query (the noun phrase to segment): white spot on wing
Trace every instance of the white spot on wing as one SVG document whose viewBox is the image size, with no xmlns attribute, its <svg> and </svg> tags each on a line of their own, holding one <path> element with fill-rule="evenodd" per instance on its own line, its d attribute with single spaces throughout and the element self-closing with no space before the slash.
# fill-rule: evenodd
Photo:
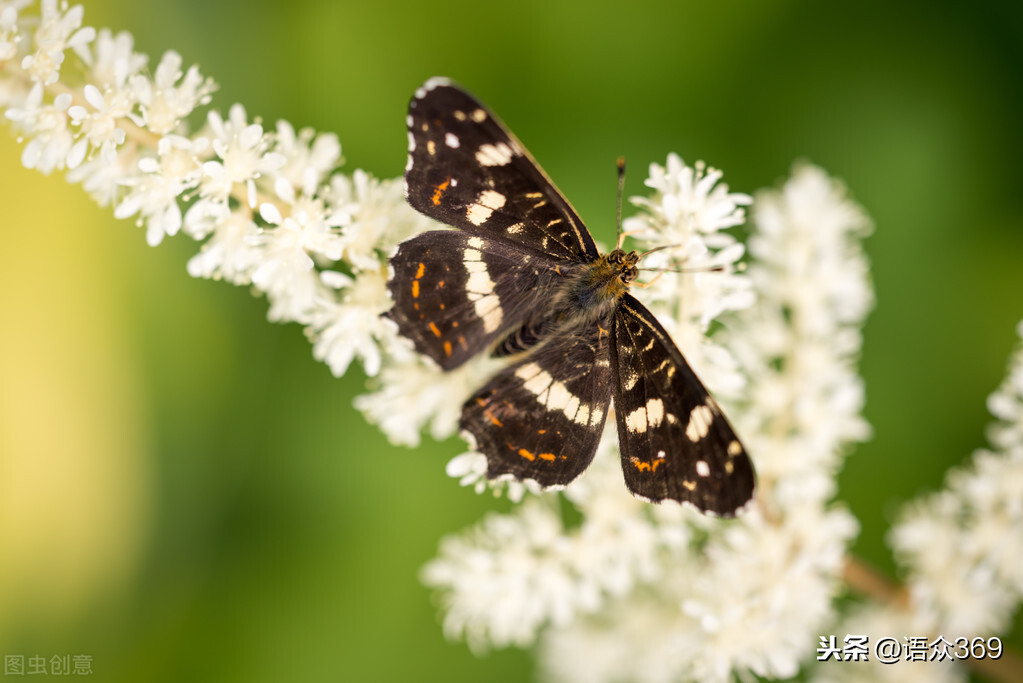
<svg viewBox="0 0 1023 683">
<path fill-rule="evenodd" d="M 688 439 L 694 443 L 706 437 L 714 416 L 712 409 L 706 404 L 702 404 L 697 406 L 691 411 L 685 433 Z"/>
<path fill-rule="evenodd" d="M 461 145 L 458 137 L 452 133 L 448 132 L 445 136 L 445 143 L 448 147 L 453 148 L 457 148 Z"/>
<path fill-rule="evenodd" d="M 476 293 L 482 295 L 488 295 L 492 293 L 494 289 L 494 284 L 484 266 L 482 270 L 476 271 L 471 273 L 466 284 L 466 290 L 471 293 Z"/>
<path fill-rule="evenodd" d="M 645 433 L 647 429 L 647 416 L 645 407 L 636 409 L 627 415 L 625 419 L 626 428 L 629 432 L 636 433 Z"/>
<path fill-rule="evenodd" d="M 479 226 L 486 222 L 490 217 L 494 211 L 503 207 L 507 201 L 505 196 L 499 192 L 487 189 L 481 192 L 477 198 L 475 203 L 470 205 L 467 210 L 466 215 L 467 220 L 474 225 Z"/>
<path fill-rule="evenodd" d="M 638 382 L 639 378 L 639 373 L 633 370 L 634 371 L 629 371 L 625 378 L 624 387 L 625 390 L 628 391 L 632 390 Z"/>
<path fill-rule="evenodd" d="M 475 155 L 477 162 L 484 166 L 502 166 L 508 164 L 513 158 L 514 152 L 505 142 L 500 142 L 496 144 L 482 144 Z"/>
<path fill-rule="evenodd" d="M 498 298 L 495 294 L 481 294 L 477 292 L 469 292 L 468 296 L 474 303 L 475 312 L 482 320 L 485 331 L 489 333 L 498 330 L 503 320 L 503 310 L 500 305 Z M 470 277 L 467 289 L 470 285 L 481 287 L 494 286 L 485 272 Z M 482 276 L 486 278 L 486 282 L 480 281 L 474 283 L 473 280 Z"/>
<path fill-rule="evenodd" d="M 432 77 L 426 81 L 420 89 L 416 91 L 416 96 L 421 98 L 428 92 L 438 87 L 447 86 L 451 85 L 451 81 L 447 78 L 437 76 L 439 77 Z"/>
<path fill-rule="evenodd" d="M 469 247 L 463 250 L 463 264 L 469 276 L 465 285 L 466 295 L 469 300 L 473 302 L 476 314 L 483 320 L 484 329 L 488 332 L 493 332 L 499 328 L 503 320 L 503 312 L 498 298 L 495 293 L 495 285 L 490 277 L 486 264 L 482 260 L 482 252 L 477 247 L 482 247 L 484 243 L 482 239 L 475 237 L 470 237 L 468 241 Z"/>
<path fill-rule="evenodd" d="M 515 375 L 521 380 L 526 381 L 534 377 L 542 371 L 539 365 L 535 363 L 529 363 L 523 365 L 515 371 Z"/>
<path fill-rule="evenodd" d="M 471 115 L 474 122 L 478 123 L 482 123 L 486 118 L 486 113 L 482 108 L 478 108 L 473 111 Z"/>
<path fill-rule="evenodd" d="M 524 388 L 531 393 L 538 397 L 544 393 L 549 387 L 553 380 L 550 374 L 540 369 L 536 374 L 524 382 Z"/>
<path fill-rule="evenodd" d="M 710 474 L 710 470 L 709 466 L 707 462 L 702 460 L 698 460 L 695 464 L 697 474 L 701 477 L 708 477 Z"/>
<path fill-rule="evenodd" d="M 547 400 L 547 406 L 552 409 L 564 411 L 569 407 L 573 400 L 575 401 L 575 409 L 577 409 L 579 401 L 567 388 L 563 382 L 553 382 L 549 388 Z M 574 417 L 575 411 L 574 409 L 571 416 Z"/>
<path fill-rule="evenodd" d="M 651 426 L 656 427 L 660 425 L 664 418 L 664 408 L 663 401 L 658 398 L 652 398 L 646 403 L 647 419 L 650 425 Z"/>
<path fill-rule="evenodd" d="M 563 382 L 555 381 L 549 373 L 541 369 L 537 363 L 528 363 L 516 370 L 515 375 L 523 381 L 523 388 L 535 396 L 538 402 L 544 405 L 547 409 L 561 412 L 569 419 L 581 425 L 598 424 L 603 414 L 601 410 L 592 408 L 583 402 L 569 390 Z"/>
<path fill-rule="evenodd" d="M 628 430 L 635 433 L 645 433 L 648 427 L 658 427 L 665 418 L 663 402 L 660 398 L 650 398 L 644 406 L 634 410 L 626 416 L 625 420 Z"/>
</svg>

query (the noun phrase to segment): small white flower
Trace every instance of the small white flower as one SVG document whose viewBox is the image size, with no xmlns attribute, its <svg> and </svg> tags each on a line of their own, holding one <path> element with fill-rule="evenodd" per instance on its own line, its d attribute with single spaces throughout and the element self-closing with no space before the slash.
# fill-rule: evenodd
<svg viewBox="0 0 1023 683">
<path fill-rule="evenodd" d="M 43 104 L 43 86 L 37 82 L 30 91 L 22 107 L 8 109 L 6 113 L 7 118 L 14 122 L 30 139 L 22 153 L 22 163 L 27 168 L 34 168 L 45 174 L 65 168 L 68 154 L 73 144 L 74 137 L 69 125 L 70 121 L 67 113 L 72 101 L 70 94 L 62 93 L 55 97 L 52 104 Z"/>
<path fill-rule="evenodd" d="M 279 226 L 270 229 L 262 228 L 249 242 L 259 251 L 259 262 L 251 274 L 251 280 L 254 286 L 269 296 L 272 308 L 268 314 L 269 320 L 280 321 L 290 320 L 305 323 L 309 323 L 318 299 L 324 296 L 324 289 L 315 272 L 313 260 L 303 246 L 303 231 L 296 221 L 289 218 Z"/>
<path fill-rule="evenodd" d="M 196 66 L 192 66 L 183 77 L 181 70 L 182 58 L 177 52 L 169 51 L 163 55 L 152 80 L 141 75 L 133 76 L 132 86 L 136 93 L 140 104 L 141 115 L 134 119 L 137 124 L 150 130 L 159 135 L 163 135 L 176 131 L 182 121 L 197 107 L 208 103 L 216 86 L 212 80 L 201 76 Z"/>
<path fill-rule="evenodd" d="M 357 357 L 361 359 L 366 374 L 373 377 L 380 373 L 384 340 L 394 335 L 392 329 L 380 315 L 390 307 L 390 300 L 387 294 L 385 277 L 379 272 L 363 272 L 353 279 L 334 272 L 326 280 L 331 286 L 340 290 L 340 301 L 327 305 L 323 305 L 312 317 L 307 333 L 313 340 L 313 354 L 316 359 L 326 363 L 336 377 L 344 375 L 352 361 Z"/>
<path fill-rule="evenodd" d="M 66 176 L 67 180 L 72 183 L 80 183 L 85 191 L 101 206 L 116 205 L 125 185 L 130 183 L 140 174 L 136 150 L 129 150 L 115 155 L 112 160 L 104 161 L 99 154 L 75 167 L 69 169 Z"/>
<path fill-rule="evenodd" d="M 229 116 L 226 121 L 215 111 L 210 112 L 207 119 L 211 137 L 211 145 L 218 159 L 204 163 L 204 176 L 200 189 L 202 196 L 217 201 L 226 201 L 238 185 L 245 186 L 249 205 L 254 206 L 252 199 L 253 191 L 249 186 L 259 177 L 282 167 L 286 161 L 280 154 L 269 151 L 272 145 L 272 139 L 264 134 L 262 126 L 258 123 L 248 124 L 243 106 L 236 104 L 229 109 Z"/>
<path fill-rule="evenodd" d="M 120 124 L 127 116 L 134 104 L 129 92 L 121 91 L 113 91 L 109 93 L 109 101 L 97 87 L 89 84 L 83 88 L 85 99 L 92 109 L 79 105 L 72 105 L 67 112 L 75 125 L 79 126 L 83 134 L 69 153 L 68 166 L 73 168 L 79 165 L 85 158 L 88 146 L 99 149 L 101 160 L 106 164 L 114 163 L 117 152 L 117 147 L 123 144 L 127 134 Z"/>
<path fill-rule="evenodd" d="M 657 244 L 675 244 L 689 247 L 697 234 L 709 236 L 718 233 L 709 244 L 712 248 L 731 243 L 720 231 L 746 222 L 744 207 L 753 202 L 749 195 L 729 192 L 727 184 L 719 183 L 723 173 L 698 162 L 695 167 L 688 167 L 677 154 L 672 153 L 668 156 L 665 168 L 655 164 L 650 164 L 650 176 L 644 183 L 654 191 L 653 196 L 632 198 L 632 202 L 648 211 L 653 218 L 654 225 L 645 226 L 639 222 L 631 222 L 626 229 L 640 231 L 636 237 L 653 241 Z"/>
<path fill-rule="evenodd" d="M 443 372 L 434 364 L 409 350 L 390 325 L 388 335 L 393 340 L 388 344 L 385 340 L 385 348 L 390 348 L 391 362 L 381 368 L 376 391 L 355 398 L 355 407 L 363 413 L 369 423 L 378 425 L 392 443 L 411 446 L 419 445 L 422 430 L 428 426 L 432 438 L 439 440 L 449 437 L 456 431 L 462 405 L 498 364 L 485 356 L 474 359 L 459 368 L 449 372 Z"/>
<path fill-rule="evenodd" d="M 516 503 L 521 502 L 526 493 L 541 494 L 541 489 L 535 481 L 531 480 L 520 481 L 509 477 L 502 477 L 491 479 L 487 478 L 488 464 L 486 456 L 478 451 L 471 450 L 454 457 L 447 464 L 445 471 L 448 476 L 459 480 L 459 485 L 465 487 L 471 486 L 478 495 L 489 489 L 497 497 L 505 497 L 509 500 Z"/>
<path fill-rule="evenodd" d="M 410 208 L 404 198 L 401 181 L 385 181 L 376 179 L 357 169 L 350 178 L 339 174 L 332 178 L 328 199 L 343 216 L 341 234 L 344 259 L 356 269 L 374 270 L 379 268 L 396 248 L 398 243 L 430 227 L 441 227 Z"/>
<path fill-rule="evenodd" d="M 18 12 L 29 4 L 31 0 L 10 0 L 0 3 L 0 63 L 12 59 L 17 55 L 18 44 L 23 38 L 19 35 Z"/>
<path fill-rule="evenodd" d="M 190 259 L 187 266 L 189 274 L 195 277 L 222 279 L 237 285 L 250 284 L 253 270 L 259 265 L 262 250 L 252 244 L 258 232 L 258 228 L 253 220 L 243 215 L 230 212 L 224 204 L 206 203 L 202 207 L 206 212 L 200 219 L 212 228 L 213 234 L 202 246 L 199 253 Z M 189 225 L 189 218 L 195 216 L 195 205 L 186 213 L 185 226 Z M 193 218 L 197 224 L 200 218 Z"/>
<path fill-rule="evenodd" d="M 183 220 L 178 198 L 198 185 L 202 170 L 199 160 L 205 148 L 205 140 L 194 142 L 185 137 L 169 135 L 161 138 L 158 144 L 156 157 L 143 157 L 138 163 L 141 174 L 124 182 L 131 189 L 115 209 L 114 215 L 118 218 L 126 218 L 137 213 L 147 224 L 146 241 L 152 246 L 159 244 L 165 236 L 173 236 L 180 230 Z"/>
<path fill-rule="evenodd" d="M 331 172 L 343 163 L 340 143 L 336 135 L 329 133 L 316 134 L 312 128 L 303 128 L 297 135 L 291 124 L 282 120 L 277 122 L 275 144 L 275 150 L 284 157 L 285 163 L 273 173 L 276 179 L 274 188 L 285 188 L 277 191 L 277 196 L 290 204 L 296 191 L 310 198 L 315 195 Z"/>
<path fill-rule="evenodd" d="M 134 51 L 134 40 L 131 34 L 125 31 L 114 34 L 108 29 L 99 30 L 94 43 L 83 45 L 83 60 L 89 68 L 90 81 L 103 92 L 126 90 L 129 86 L 129 81 L 145 68 L 149 57 Z"/>
<path fill-rule="evenodd" d="M 24 57 L 21 66 L 29 75 L 32 80 L 43 85 L 51 85 L 57 82 L 61 66 L 65 58 L 65 50 L 71 49 L 84 58 L 87 53 L 86 46 L 95 38 L 96 32 L 92 27 L 81 28 L 84 11 L 80 4 L 69 8 L 66 1 L 58 5 L 57 0 L 41 0 L 41 19 L 32 39 L 37 51 Z"/>
</svg>

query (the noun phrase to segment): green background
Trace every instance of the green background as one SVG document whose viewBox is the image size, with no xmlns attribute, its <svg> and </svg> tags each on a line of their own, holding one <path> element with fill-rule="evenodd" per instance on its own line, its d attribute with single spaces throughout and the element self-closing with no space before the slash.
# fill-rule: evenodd
<svg viewBox="0 0 1023 683">
<path fill-rule="evenodd" d="M 886 572 L 894 569 L 883 536 L 899 503 L 940 485 L 945 471 L 985 444 L 986 397 L 1003 379 L 1017 321 L 1023 318 L 1021 159 L 1023 155 L 1023 11 L 1017 2 L 518 2 L 271 2 L 267 0 L 86 1 L 85 24 L 130 31 L 154 67 L 164 49 L 174 49 L 218 82 L 217 109 L 239 101 L 270 126 L 278 119 L 339 134 L 348 165 L 390 178 L 404 169 L 406 100 L 427 76 L 448 75 L 475 91 L 518 133 L 603 241 L 613 238 L 616 156 L 630 161 L 629 193 L 639 194 L 646 166 L 672 152 L 722 168 L 732 190 L 749 192 L 778 183 L 796 159 L 811 160 L 844 180 L 877 224 L 867 244 L 879 304 L 868 322 L 862 364 L 874 439 L 855 450 L 840 478 L 840 494 L 864 525 L 856 551 Z M 476 658 L 460 643 L 445 643 L 430 596 L 416 577 L 442 537 L 503 504 L 458 487 L 443 471 L 458 442 L 395 449 L 350 406 L 365 380 L 357 368 L 338 381 L 318 362 L 298 327 L 266 324 L 266 303 L 241 288 L 189 278 L 184 267 L 196 244 L 179 237 L 151 250 L 141 229 L 94 205 L 79 188 L 19 167 L 19 146 L 0 135 L 4 227 L 0 231 L 0 535 L 0 650 L 7 654 L 92 654 L 96 681 L 521 680 L 533 676 L 531 655 L 511 649 Z"/>
</svg>

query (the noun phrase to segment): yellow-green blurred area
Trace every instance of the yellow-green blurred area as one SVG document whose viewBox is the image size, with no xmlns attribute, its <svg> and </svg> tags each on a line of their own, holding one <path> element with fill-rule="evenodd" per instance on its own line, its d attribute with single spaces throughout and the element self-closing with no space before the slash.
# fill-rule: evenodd
<svg viewBox="0 0 1023 683">
<path fill-rule="evenodd" d="M 864 525 L 856 551 L 886 571 L 894 570 L 883 536 L 900 502 L 941 485 L 943 473 L 985 443 L 986 397 L 1003 379 L 1017 321 L 1023 318 L 1023 69 L 1023 6 L 1016 2 L 517 2 L 337 2 L 246 0 L 85 0 L 85 24 L 130 31 L 152 65 L 171 48 L 221 84 L 214 103 L 223 112 L 235 101 L 270 126 L 278 119 L 339 134 L 348 164 L 388 178 L 404 169 L 406 101 L 429 75 L 450 75 L 480 96 L 516 131 L 603 241 L 613 239 L 616 156 L 630 162 L 627 193 L 640 194 L 647 167 L 673 151 L 722 169 L 732 190 L 748 192 L 778 183 L 795 159 L 808 159 L 844 179 L 878 226 L 867 244 L 879 303 L 867 326 L 863 361 L 874 440 L 856 449 L 840 477 L 840 494 Z M 94 205 L 80 188 L 20 167 L 20 148 L 7 131 L 0 136 L 0 314 L 0 652 L 26 655 L 89 654 L 96 681 L 522 681 L 534 675 L 530 654 L 510 650 L 475 658 L 462 643 L 445 643 L 431 597 L 416 578 L 440 538 L 505 505 L 462 488 L 444 474 L 444 463 L 461 449 L 457 440 L 410 449 L 393 447 L 351 407 L 366 378 L 355 368 L 339 381 L 315 360 L 300 328 L 266 323 L 266 302 L 227 284 L 191 279 L 184 266 L 198 246 L 183 236 L 147 248 L 143 230 Z M 1019 628 L 1008 643 L 1022 649 Z"/>
</svg>

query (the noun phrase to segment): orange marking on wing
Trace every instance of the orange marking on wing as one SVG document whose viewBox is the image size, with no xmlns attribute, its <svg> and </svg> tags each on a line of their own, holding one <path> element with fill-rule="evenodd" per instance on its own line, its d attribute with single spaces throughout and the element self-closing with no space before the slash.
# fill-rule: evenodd
<svg viewBox="0 0 1023 683">
<path fill-rule="evenodd" d="M 650 471 L 651 473 L 656 472 L 657 467 L 664 461 L 660 460 L 655 460 L 651 462 L 645 462 L 633 457 L 631 461 L 638 471 L 643 472 Z"/>
<path fill-rule="evenodd" d="M 430 322 L 429 325 L 430 330 L 438 337 L 441 337 L 441 333 L 439 329 L 434 322 Z"/>
<path fill-rule="evenodd" d="M 425 263 L 421 262 L 418 265 L 418 269 L 414 279 L 418 279 L 422 278 L 425 272 Z"/>
<path fill-rule="evenodd" d="M 503 423 L 501 423 L 499 419 L 494 416 L 489 410 L 485 410 L 484 415 L 489 418 L 489 419 L 495 426 L 499 427 L 503 427 Z"/>
<path fill-rule="evenodd" d="M 525 449 L 519 449 L 518 454 L 522 457 L 532 461 L 536 458 L 535 454 Z"/>
<path fill-rule="evenodd" d="M 468 350 L 467 342 L 466 341 L 464 336 L 459 336 L 458 339 L 460 345 L 461 345 L 463 349 Z"/>
<path fill-rule="evenodd" d="M 445 281 L 444 280 L 440 280 L 437 284 L 436 287 L 439 289 L 444 287 L 445 283 Z"/>
<path fill-rule="evenodd" d="M 555 454 L 551 453 L 540 453 L 539 456 L 542 459 L 549 461 L 554 461 L 556 458 Z"/>
<path fill-rule="evenodd" d="M 448 176 L 445 181 L 438 185 L 434 186 L 435 188 L 432 198 L 432 202 L 435 206 L 439 206 L 443 195 L 450 185 L 451 176 Z"/>
<path fill-rule="evenodd" d="M 609 334 L 609 331 L 603 328 L 598 324 L 598 339 L 602 338 L 604 336 Z"/>
<path fill-rule="evenodd" d="M 418 298 L 420 291 L 419 284 L 419 280 L 413 280 L 411 288 L 411 291 L 413 298 Z"/>
<path fill-rule="evenodd" d="M 444 350 L 446 356 L 450 357 L 452 354 L 452 346 L 450 341 L 445 341 L 443 346 Z"/>
<path fill-rule="evenodd" d="M 539 429 L 537 433 L 541 435 L 545 434 L 548 431 L 545 429 Z"/>
</svg>

